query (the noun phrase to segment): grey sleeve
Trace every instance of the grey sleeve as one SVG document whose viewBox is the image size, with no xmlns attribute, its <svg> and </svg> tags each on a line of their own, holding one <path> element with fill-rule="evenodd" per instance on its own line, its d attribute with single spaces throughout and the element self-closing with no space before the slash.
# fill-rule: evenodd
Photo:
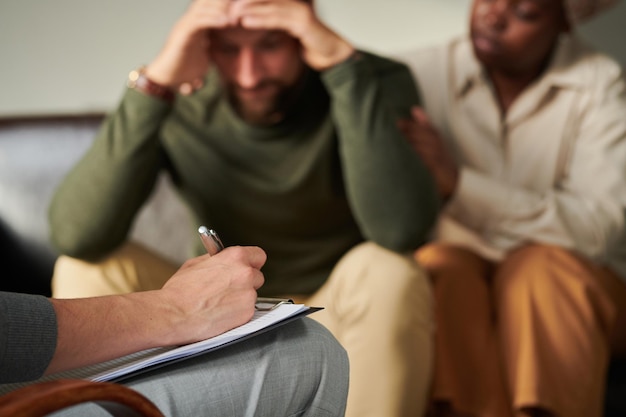
<svg viewBox="0 0 626 417">
<path fill-rule="evenodd" d="M 53 306 L 46 297 L 35 295 L 0 292 L 0 383 L 21 382 L 37 379 L 42 376 L 53 356 L 56 348 L 57 334 L 57 321 Z"/>
</svg>

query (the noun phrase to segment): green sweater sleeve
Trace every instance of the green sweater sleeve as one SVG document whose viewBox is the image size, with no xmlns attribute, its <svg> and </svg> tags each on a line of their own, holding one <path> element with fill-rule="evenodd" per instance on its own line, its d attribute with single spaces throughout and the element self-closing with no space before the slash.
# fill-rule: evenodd
<svg viewBox="0 0 626 417">
<path fill-rule="evenodd" d="M 20 382 L 34 380 L 42 376 L 49 364 L 56 350 L 57 336 L 57 326 L 56 315 L 53 307 L 49 300 L 42 296 L 35 295 L 0 292 L 0 383 Z"/>
<path fill-rule="evenodd" d="M 49 211 L 51 240 L 63 254 L 82 259 L 93 260 L 105 255 L 120 245 L 127 237 L 134 217 L 151 192 L 163 163 L 163 154 L 158 136 L 160 127 L 171 108 L 170 104 L 129 89 L 125 94 L 118 108 L 103 124 L 92 146 L 61 183 L 52 199 Z"/>
<path fill-rule="evenodd" d="M 406 251 L 415 249 L 425 241 L 437 217 L 439 203 L 434 182 L 426 168 L 397 128 L 397 119 L 408 117 L 411 106 L 419 103 L 417 89 L 408 69 L 404 65 L 363 52 L 357 52 L 352 58 L 322 73 L 322 77 L 331 97 L 331 113 L 338 131 L 339 146 L 348 198 L 353 212 L 361 230 L 366 238 L 395 251 Z"/>
</svg>

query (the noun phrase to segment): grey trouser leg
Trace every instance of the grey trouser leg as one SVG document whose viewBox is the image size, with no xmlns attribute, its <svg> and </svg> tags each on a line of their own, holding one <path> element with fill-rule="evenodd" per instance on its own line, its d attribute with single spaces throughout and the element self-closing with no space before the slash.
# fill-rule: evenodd
<svg viewBox="0 0 626 417">
<path fill-rule="evenodd" d="M 167 416 L 177 417 L 192 416 L 344 416 L 348 389 L 349 369 L 346 352 L 323 326 L 308 318 L 303 318 L 229 347 L 171 365 L 134 378 L 123 383 L 146 396 Z M 79 406 L 53 415 L 57 417 L 82 416 L 108 416 L 107 412 L 92 404 Z"/>
</svg>

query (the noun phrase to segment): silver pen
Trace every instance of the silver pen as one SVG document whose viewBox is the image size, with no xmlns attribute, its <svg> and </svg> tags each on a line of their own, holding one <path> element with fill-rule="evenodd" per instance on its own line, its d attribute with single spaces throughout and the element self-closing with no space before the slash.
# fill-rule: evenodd
<svg viewBox="0 0 626 417">
<path fill-rule="evenodd" d="M 209 229 L 204 226 L 200 226 L 198 230 L 202 242 L 208 254 L 212 256 L 218 253 L 224 249 L 224 245 L 214 229 Z"/>
</svg>

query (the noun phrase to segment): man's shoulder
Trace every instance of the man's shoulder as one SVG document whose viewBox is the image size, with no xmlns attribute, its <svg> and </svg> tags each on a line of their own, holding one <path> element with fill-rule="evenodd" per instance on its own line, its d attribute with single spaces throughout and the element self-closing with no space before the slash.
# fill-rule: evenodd
<svg viewBox="0 0 626 417">
<path fill-rule="evenodd" d="M 385 55 L 376 53 L 370 51 L 360 50 L 356 52 L 369 61 L 372 68 L 385 71 L 391 69 L 396 69 L 406 67 L 406 65 L 403 61 L 392 55 Z"/>
<path fill-rule="evenodd" d="M 400 101 L 402 101 L 401 97 L 412 94 L 416 91 L 414 80 L 408 67 L 405 63 L 384 55 L 364 50 L 357 50 L 349 59 L 321 73 L 321 76 L 325 87 L 332 97 L 336 88 L 342 85 L 345 81 L 352 82 L 356 77 L 367 83 L 372 81 L 379 86 L 385 91 L 392 92 L 388 97 L 396 98 Z"/>
<path fill-rule="evenodd" d="M 349 60 L 337 66 L 335 72 L 344 71 L 345 68 L 353 68 L 347 71 L 355 71 L 363 73 L 363 68 L 369 74 L 379 79 L 393 78 L 400 74 L 404 74 L 409 75 L 410 71 L 406 63 L 390 55 L 380 53 L 366 50 L 358 49 Z"/>
</svg>

